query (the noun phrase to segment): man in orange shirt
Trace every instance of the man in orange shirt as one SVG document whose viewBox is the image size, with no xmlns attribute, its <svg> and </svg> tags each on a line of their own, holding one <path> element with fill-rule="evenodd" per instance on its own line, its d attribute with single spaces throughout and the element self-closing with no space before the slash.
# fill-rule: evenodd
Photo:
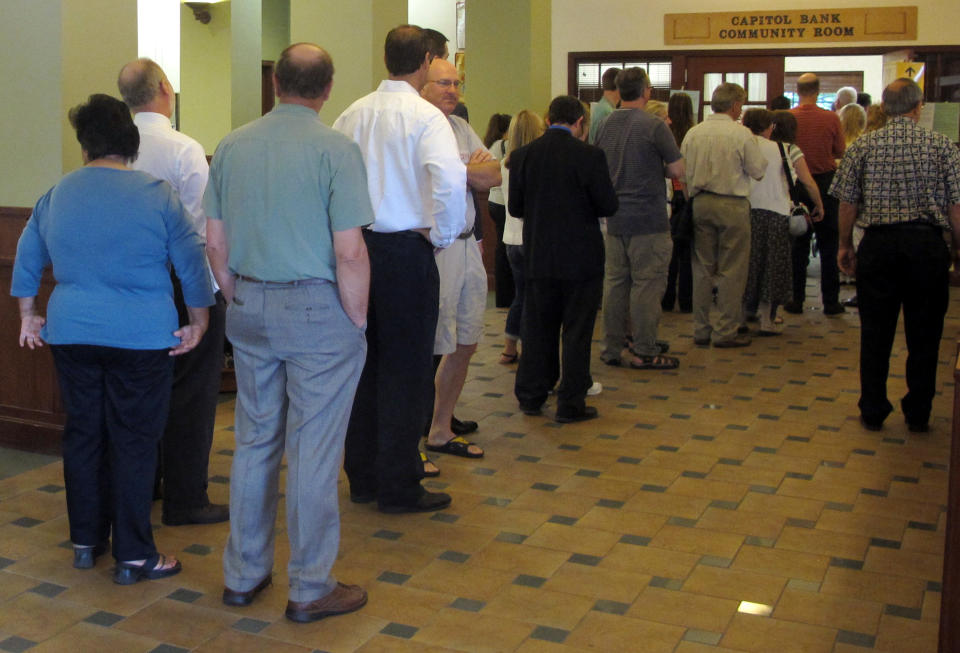
<svg viewBox="0 0 960 653">
<path fill-rule="evenodd" d="M 824 215 L 822 220 L 812 224 L 817 237 L 821 266 L 821 288 L 824 315 L 836 315 L 844 312 L 844 307 L 839 302 L 839 281 L 837 260 L 838 242 L 838 204 L 836 199 L 827 193 L 836 171 L 836 160 L 844 156 L 845 142 L 839 119 L 835 113 L 818 107 L 817 102 L 820 86 L 819 78 L 813 73 L 805 73 L 798 78 L 797 85 L 799 105 L 790 111 L 796 117 L 798 125 L 796 143 L 803 152 L 808 166 L 823 199 Z M 792 253 L 793 265 L 793 301 L 786 303 L 784 309 L 791 313 L 802 313 L 805 294 L 806 270 L 809 260 L 811 233 L 809 229 L 806 235 L 794 240 Z"/>
</svg>

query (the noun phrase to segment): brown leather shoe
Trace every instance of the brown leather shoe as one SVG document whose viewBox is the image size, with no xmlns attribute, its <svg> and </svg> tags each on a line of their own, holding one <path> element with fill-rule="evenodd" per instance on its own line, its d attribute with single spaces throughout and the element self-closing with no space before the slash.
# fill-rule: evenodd
<svg viewBox="0 0 960 653">
<path fill-rule="evenodd" d="M 362 588 L 356 585 L 347 585 L 339 583 L 332 591 L 322 598 L 308 602 L 300 602 L 288 601 L 285 616 L 290 620 L 301 623 L 306 623 L 319 620 L 328 617 L 352 612 L 364 606 L 367 601 L 367 592 Z"/>
<path fill-rule="evenodd" d="M 225 586 L 222 598 L 222 602 L 227 605 L 240 607 L 250 605 L 258 594 L 266 588 L 272 583 L 272 575 L 268 575 L 252 589 L 248 591 L 235 591 Z"/>
</svg>

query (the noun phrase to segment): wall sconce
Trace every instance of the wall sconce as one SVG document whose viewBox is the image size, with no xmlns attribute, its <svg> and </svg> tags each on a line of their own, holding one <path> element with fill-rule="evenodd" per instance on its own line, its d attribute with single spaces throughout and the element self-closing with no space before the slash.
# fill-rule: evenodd
<svg viewBox="0 0 960 653">
<path fill-rule="evenodd" d="M 211 19 L 211 15 L 209 9 L 212 4 L 223 1 L 224 0 L 206 0 L 208 1 L 196 2 L 183 2 L 193 11 L 195 19 L 205 25 L 210 23 Z"/>
</svg>

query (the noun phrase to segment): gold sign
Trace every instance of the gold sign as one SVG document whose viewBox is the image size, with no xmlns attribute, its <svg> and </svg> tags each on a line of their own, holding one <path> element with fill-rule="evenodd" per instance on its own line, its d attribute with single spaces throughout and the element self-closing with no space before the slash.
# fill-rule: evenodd
<svg viewBox="0 0 960 653">
<path fill-rule="evenodd" d="M 746 44 L 750 45 L 782 43 L 829 43 L 842 42 L 917 40 L 917 6 L 897 7 L 723 12 L 680 14 L 665 14 L 664 42 L 668 45 L 727 44 L 733 45 Z"/>
</svg>

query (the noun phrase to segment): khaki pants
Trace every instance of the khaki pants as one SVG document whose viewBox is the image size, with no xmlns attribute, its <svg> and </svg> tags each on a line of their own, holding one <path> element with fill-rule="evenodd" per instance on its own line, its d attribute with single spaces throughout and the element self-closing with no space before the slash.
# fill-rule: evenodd
<svg viewBox="0 0 960 653">
<path fill-rule="evenodd" d="M 710 339 L 712 333 L 714 342 L 733 339 L 742 321 L 742 305 L 749 266 L 751 232 L 750 227 L 749 201 L 745 198 L 701 193 L 694 198 L 693 214 L 694 230 L 693 282 L 694 338 L 700 340 Z M 715 326 L 711 326 L 710 315 L 713 287 L 717 287 L 717 307 L 719 314 Z"/>
</svg>

